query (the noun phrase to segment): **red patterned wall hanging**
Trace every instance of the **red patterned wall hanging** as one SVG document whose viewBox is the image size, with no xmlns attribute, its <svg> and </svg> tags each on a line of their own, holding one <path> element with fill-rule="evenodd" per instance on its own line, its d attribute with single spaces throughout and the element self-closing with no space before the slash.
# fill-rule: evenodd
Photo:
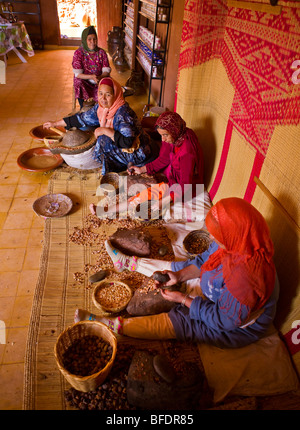
<svg viewBox="0 0 300 430">
<path fill-rule="evenodd" d="M 268 13 L 231 7 L 227 8 L 227 2 L 223 0 L 186 0 L 184 16 L 179 69 L 190 68 L 216 58 L 220 59 L 223 63 L 235 92 L 229 118 L 229 126 L 235 127 L 258 152 L 257 163 L 253 170 L 253 176 L 259 172 L 268 149 L 269 143 L 276 125 L 299 124 L 300 112 L 300 77 L 300 35 L 300 3 L 295 1 L 280 1 L 283 6 L 280 16 Z M 245 198 L 251 200 L 255 186 L 247 190 Z M 217 187 L 215 183 L 215 190 L 210 191 L 216 193 Z M 220 166 L 223 171 L 225 166 Z M 228 141 L 224 148 L 228 147 Z"/>
</svg>

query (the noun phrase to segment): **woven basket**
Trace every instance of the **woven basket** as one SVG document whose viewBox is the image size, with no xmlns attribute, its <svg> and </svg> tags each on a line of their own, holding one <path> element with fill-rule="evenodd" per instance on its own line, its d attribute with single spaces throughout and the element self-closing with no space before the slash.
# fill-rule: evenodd
<svg viewBox="0 0 300 430">
<path fill-rule="evenodd" d="M 108 195 L 114 192 L 117 192 L 119 188 L 119 174 L 114 172 L 110 172 L 104 175 L 103 175 L 100 181 L 101 189 L 105 195 Z"/>
<path fill-rule="evenodd" d="M 119 188 L 119 174 L 114 172 L 110 172 L 104 175 L 103 175 L 100 181 L 101 186 L 102 185 L 106 184 L 113 185 L 114 188 L 117 189 Z"/>
<path fill-rule="evenodd" d="M 198 255 L 207 250 L 212 240 L 211 240 L 208 232 L 203 230 L 196 230 L 192 231 L 187 235 L 183 241 L 183 246 L 186 252 L 190 255 L 194 257 Z"/>
<path fill-rule="evenodd" d="M 117 348 L 117 339 L 111 330 L 103 323 L 95 321 L 81 321 L 69 327 L 60 334 L 55 345 L 54 353 L 58 368 L 69 383 L 78 391 L 87 392 L 95 390 L 107 377 L 113 365 L 116 356 Z M 111 359 L 102 370 L 94 374 L 83 377 L 69 373 L 63 366 L 63 355 L 68 348 L 72 345 L 75 340 L 85 337 L 88 335 L 95 335 L 103 339 L 111 345 L 113 350 Z"/>
<path fill-rule="evenodd" d="M 110 279 L 106 279 L 97 284 L 94 289 L 92 298 L 94 303 L 97 308 L 105 312 L 113 313 L 117 313 L 125 309 L 132 297 L 132 291 L 130 287 L 126 284 L 122 282 Z M 127 298 L 119 304 L 110 306 L 100 301 L 99 296 L 100 290 L 106 289 L 106 293 L 110 294 L 109 293 L 111 288 L 112 295 L 108 297 L 113 301 L 114 299 L 117 304 L 118 297 L 115 293 L 115 287 L 119 287 L 121 288 L 125 288 L 128 294 Z"/>
</svg>

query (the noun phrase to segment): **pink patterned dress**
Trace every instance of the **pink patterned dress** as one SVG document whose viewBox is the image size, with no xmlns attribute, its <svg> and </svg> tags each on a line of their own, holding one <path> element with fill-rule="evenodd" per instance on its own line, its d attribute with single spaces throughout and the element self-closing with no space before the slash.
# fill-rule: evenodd
<svg viewBox="0 0 300 430">
<path fill-rule="evenodd" d="M 94 81 L 90 80 L 84 80 L 76 77 L 79 73 L 88 74 L 92 74 L 101 75 L 106 72 L 110 73 L 111 69 L 109 65 L 108 57 L 106 53 L 103 49 L 99 48 L 99 50 L 91 52 L 86 51 L 82 46 L 75 51 L 73 58 L 72 64 L 74 75 L 74 79 L 75 97 L 76 99 L 80 98 L 86 100 L 92 98 L 96 101 L 98 101 L 98 85 Z"/>
</svg>

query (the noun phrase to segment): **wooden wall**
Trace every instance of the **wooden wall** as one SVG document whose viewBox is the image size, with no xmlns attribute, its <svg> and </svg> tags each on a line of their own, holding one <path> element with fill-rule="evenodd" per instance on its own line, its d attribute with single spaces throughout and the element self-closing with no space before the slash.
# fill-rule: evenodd
<svg viewBox="0 0 300 430">
<path fill-rule="evenodd" d="M 122 27 L 122 0 L 97 0 L 97 16 L 98 28 L 97 28 L 99 44 L 102 48 L 107 49 L 107 35 L 108 31 L 112 30 L 112 26 L 117 26 Z"/>
<path fill-rule="evenodd" d="M 60 34 L 56 0 L 40 0 L 41 16 L 44 41 L 44 45 L 60 45 Z"/>
<path fill-rule="evenodd" d="M 169 43 L 167 57 L 167 61 L 166 76 L 163 88 L 163 92 L 162 105 L 170 110 L 174 110 L 175 96 L 175 92 L 177 80 L 180 50 L 183 20 L 185 0 L 173 0 L 173 3 L 171 19 L 171 23 L 169 31 Z"/>
<path fill-rule="evenodd" d="M 122 26 L 122 0 L 97 0 L 97 14 L 98 26 L 97 30 L 98 34 L 99 45 L 105 49 L 107 49 L 107 32 L 112 29 L 113 26 Z M 59 25 L 57 11 L 57 5 L 56 0 L 40 0 L 42 21 L 44 41 L 45 45 L 61 45 Z"/>
</svg>

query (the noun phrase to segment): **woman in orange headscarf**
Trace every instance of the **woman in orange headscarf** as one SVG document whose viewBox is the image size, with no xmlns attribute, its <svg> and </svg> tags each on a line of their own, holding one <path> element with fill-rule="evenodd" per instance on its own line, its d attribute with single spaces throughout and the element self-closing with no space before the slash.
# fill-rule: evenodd
<svg viewBox="0 0 300 430">
<path fill-rule="evenodd" d="M 164 286 L 169 286 L 199 278 L 203 296 L 194 296 L 177 291 L 161 289 L 163 298 L 180 304 L 167 313 L 143 317 L 133 317 L 122 320 L 117 318 L 110 321 L 114 329 L 132 337 L 189 340 L 213 344 L 219 347 L 241 347 L 256 341 L 267 333 L 275 315 L 279 289 L 273 261 L 273 246 L 267 225 L 263 217 L 251 204 L 240 198 L 227 198 L 221 200 L 211 208 L 205 220 L 206 226 L 213 240 L 208 250 L 199 255 L 195 259 L 171 263 L 170 270 L 163 271 L 169 275 L 170 279 Z M 126 267 L 128 271 L 132 267 L 143 274 L 144 259 L 125 256 L 119 250 L 106 247 L 116 267 Z M 153 260 L 153 271 L 155 271 L 155 260 Z"/>
</svg>

